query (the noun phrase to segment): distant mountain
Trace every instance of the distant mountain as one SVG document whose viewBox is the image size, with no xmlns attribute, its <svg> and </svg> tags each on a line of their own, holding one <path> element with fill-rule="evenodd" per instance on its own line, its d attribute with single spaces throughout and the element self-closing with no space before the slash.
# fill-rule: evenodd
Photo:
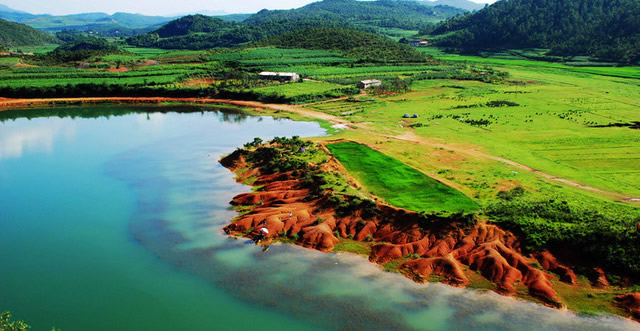
<svg viewBox="0 0 640 331">
<path fill-rule="evenodd" d="M 144 28 L 152 26 L 159 26 L 168 22 L 174 19 L 173 17 L 153 16 L 147 16 L 140 14 L 134 14 L 118 12 L 110 16 L 117 24 L 125 27 L 135 29 Z"/>
<path fill-rule="evenodd" d="M 0 4 L 0 18 L 10 21 L 26 24 L 37 29 L 50 32 L 55 32 L 65 30 L 73 30 L 100 33 L 106 31 L 111 31 L 110 35 L 129 35 L 149 30 L 148 27 L 158 27 L 174 19 L 170 17 L 152 16 L 147 16 L 139 14 L 117 13 L 110 15 L 103 13 L 87 13 L 58 16 L 46 15 L 48 14 L 36 15 L 16 10 Z"/>
<path fill-rule="evenodd" d="M 13 9 L 5 5 L 1 4 L 0 5 L 0 11 L 5 12 L 23 13 L 25 13 L 25 12 Z"/>
<path fill-rule="evenodd" d="M 432 35 L 446 35 L 437 42 L 441 45 L 466 50 L 500 48 L 552 48 L 552 54 L 565 56 L 574 55 L 588 55 L 602 59 L 634 63 L 640 62 L 640 0 L 502 0 L 473 14 L 452 19 L 442 23 L 433 31 Z"/>
<path fill-rule="evenodd" d="M 449 6 L 462 9 L 469 11 L 479 10 L 485 7 L 485 4 L 481 4 L 474 2 L 466 0 L 438 0 L 434 1 L 426 0 L 419 1 L 417 2 L 430 6 Z"/>
<path fill-rule="evenodd" d="M 23 24 L 11 22 L 1 19 L 0 20 L 0 45 L 4 48 L 26 46 L 33 46 L 56 43 L 59 42 L 56 38 L 46 33 Z"/>
<path fill-rule="evenodd" d="M 447 6 L 430 7 L 413 1 L 367 1 L 345 0 L 324 0 L 307 5 L 300 8 L 288 10 L 262 10 L 244 21 L 249 24 L 255 24 L 297 19 L 317 19 L 338 20 L 356 23 L 365 23 L 369 25 L 383 27 L 396 27 L 410 29 L 418 29 L 429 23 L 437 22 L 456 15 L 464 13 L 464 10 Z"/>
<path fill-rule="evenodd" d="M 17 22 L 21 22 L 40 17 L 47 16 L 49 15 L 36 15 L 17 10 L 11 8 L 5 5 L 0 5 L 0 19 L 4 19 L 10 21 Z"/>
</svg>

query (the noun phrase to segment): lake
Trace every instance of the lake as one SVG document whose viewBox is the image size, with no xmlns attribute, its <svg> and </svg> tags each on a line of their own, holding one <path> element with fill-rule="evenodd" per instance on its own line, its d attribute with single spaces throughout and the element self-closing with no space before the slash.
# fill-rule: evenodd
<svg viewBox="0 0 640 331">
<path fill-rule="evenodd" d="M 251 189 L 234 181 L 234 175 L 216 161 L 256 137 L 266 140 L 276 136 L 317 136 L 325 134 L 318 124 L 246 115 L 242 112 L 210 107 L 180 106 L 135 107 L 131 106 L 77 106 L 5 112 L 0 117 L 0 160 L 0 311 L 12 310 L 15 319 L 24 319 L 37 330 L 46 330 L 54 326 L 63 330 L 143 330 L 334 329 L 416 329 L 551 330 L 556 329 L 627 330 L 639 327 L 637 323 L 611 316 L 587 317 L 497 295 L 493 293 L 453 288 L 442 284 L 416 284 L 398 274 L 384 272 L 365 258 L 348 254 L 326 254 L 290 245 L 271 245 L 267 251 L 245 239 L 230 239 L 221 229 L 237 214 L 228 207 L 233 196 Z"/>
</svg>

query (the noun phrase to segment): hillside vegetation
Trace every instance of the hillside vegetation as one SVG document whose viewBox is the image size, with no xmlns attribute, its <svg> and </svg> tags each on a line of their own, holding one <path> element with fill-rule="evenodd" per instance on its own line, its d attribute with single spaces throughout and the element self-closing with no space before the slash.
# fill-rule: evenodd
<svg viewBox="0 0 640 331">
<path fill-rule="evenodd" d="M 282 47 L 340 51 L 346 55 L 365 61 L 376 62 L 424 62 L 427 58 L 422 54 L 405 45 L 398 44 L 378 35 L 366 32 L 340 28 L 309 28 L 290 32 L 271 38 L 265 42 L 265 44 Z"/>
<path fill-rule="evenodd" d="M 30 46 L 34 46 L 55 43 L 59 41 L 54 37 L 46 33 L 37 30 L 23 24 L 15 23 L 0 19 L 0 46 L 7 47 Z"/>
<path fill-rule="evenodd" d="M 263 10 L 241 22 L 229 22 L 219 18 L 200 15 L 186 16 L 168 23 L 164 26 L 150 33 L 127 38 L 127 43 L 140 47 L 153 47 L 167 49 L 203 49 L 221 47 L 230 47 L 263 40 L 286 32 L 313 27 L 335 27 L 375 32 L 381 28 L 422 29 L 432 27 L 434 23 L 464 12 L 464 10 L 446 6 L 429 7 L 415 2 L 392 1 L 323 0 L 297 9 L 285 10 Z"/>
<path fill-rule="evenodd" d="M 603 59 L 632 63 L 640 62 L 640 2 L 636 0 L 576 0 L 572 1 L 552 0 L 511 0 L 498 2 L 472 15 L 467 15 L 446 21 L 436 28 L 433 34 L 438 35 L 455 32 L 439 41 L 439 45 L 468 50 L 494 48 L 550 48 L 553 54 L 565 56 L 574 55 L 588 55 Z"/>
<path fill-rule="evenodd" d="M 150 33 L 127 38 L 127 43 L 140 47 L 152 47 L 166 49 L 205 49 L 221 47 L 231 47 L 261 40 L 290 31 L 315 26 L 346 27 L 351 25 L 345 22 L 317 19 L 293 19 L 276 22 L 269 22 L 252 25 L 225 21 L 219 18 L 200 15 L 189 15 L 173 21 Z"/>
<path fill-rule="evenodd" d="M 216 32 L 222 29 L 234 28 L 237 25 L 225 21 L 219 18 L 202 15 L 189 15 L 172 21 L 164 25 L 160 28 L 154 31 L 159 37 L 163 38 L 187 35 L 191 33 L 207 33 Z"/>
<path fill-rule="evenodd" d="M 392 27 L 410 29 L 418 29 L 429 23 L 434 22 L 463 13 L 464 10 L 447 6 L 440 6 L 432 7 L 424 4 L 411 1 L 366 1 L 344 0 L 326 0 L 315 2 L 301 8 L 288 10 L 263 10 L 244 21 L 249 24 L 255 24 L 295 19 L 321 18 L 331 20 L 347 21 L 354 23 L 361 23 L 381 27 Z"/>
</svg>

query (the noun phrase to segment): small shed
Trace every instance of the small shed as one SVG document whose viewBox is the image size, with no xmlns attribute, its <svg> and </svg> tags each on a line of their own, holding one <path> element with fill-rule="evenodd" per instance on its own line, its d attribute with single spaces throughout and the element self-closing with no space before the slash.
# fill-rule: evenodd
<svg viewBox="0 0 640 331">
<path fill-rule="evenodd" d="M 418 118 L 418 114 L 414 113 L 412 116 L 412 118 Z"/>
<path fill-rule="evenodd" d="M 403 118 L 410 118 L 410 115 L 409 114 L 405 114 L 404 113 Z"/>
<path fill-rule="evenodd" d="M 429 44 L 429 42 L 427 40 L 423 39 L 415 39 L 409 42 L 410 46 L 418 47 L 423 46 L 428 46 Z"/>
<path fill-rule="evenodd" d="M 296 73 L 290 72 L 265 72 L 267 71 L 259 73 L 259 77 L 262 79 L 266 79 L 284 81 L 297 81 L 300 79 L 300 75 Z"/>
<path fill-rule="evenodd" d="M 365 89 L 369 88 L 373 86 L 379 86 L 383 83 L 379 80 L 372 79 L 370 80 L 363 80 L 359 82 L 358 87 L 361 88 Z"/>
</svg>

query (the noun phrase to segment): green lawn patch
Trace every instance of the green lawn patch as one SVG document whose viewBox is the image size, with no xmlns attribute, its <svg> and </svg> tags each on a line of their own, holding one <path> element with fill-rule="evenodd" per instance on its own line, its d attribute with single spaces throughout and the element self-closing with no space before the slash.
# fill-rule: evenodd
<svg viewBox="0 0 640 331">
<path fill-rule="evenodd" d="M 369 244 L 364 242 L 361 242 L 350 239 L 338 238 L 341 240 L 335 246 L 333 250 L 335 252 L 348 252 L 357 254 L 362 255 L 369 256 L 371 252 L 371 248 Z"/>
<path fill-rule="evenodd" d="M 291 83 L 274 85 L 266 87 L 253 89 L 257 92 L 264 94 L 277 93 L 285 96 L 286 97 L 293 97 L 304 94 L 312 94 L 323 93 L 337 89 L 344 88 L 345 86 L 324 82 L 306 81 L 301 83 L 295 82 Z"/>
<path fill-rule="evenodd" d="M 478 206 L 475 202 L 460 192 L 437 181 L 395 159 L 363 145 L 351 142 L 345 142 L 326 145 L 333 154 L 345 167 L 348 171 L 366 187 L 368 191 L 392 205 L 416 211 L 434 211 L 457 212 L 462 211 L 467 212 L 477 210 Z"/>
</svg>

